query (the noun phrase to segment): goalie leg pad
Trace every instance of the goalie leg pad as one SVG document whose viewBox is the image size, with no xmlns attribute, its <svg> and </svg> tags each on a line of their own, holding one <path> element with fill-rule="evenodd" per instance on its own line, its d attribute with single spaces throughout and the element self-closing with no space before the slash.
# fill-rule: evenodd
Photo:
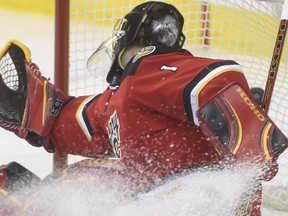
<svg viewBox="0 0 288 216">
<path fill-rule="evenodd" d="M 23 188 L 32 187 L 40 183 L 41 179 L 36 175 L 18 163 L 16 162 L 10 162 L 9 164 L 0 166 L 0 170 L 1 176 L 5 176 L 5 180 L 2 180 L 2 182 L 0 182 L 0 187 L 4 189 L 9 192 L 15 192 Z"/>
<path fill-rule="evenodd" d="M 197 115 L 200 121 L 200 127 L 204 134 L 210 138 L 212 144 L 218 152 L 224 156 L 235 159 L 239 161 L 249 162 L 253 164 L 257 163 L 258 164 L 268 166 L 265 179 L 268 180 L 274 176 L 277 172 L 277 165 L 276 161 L 279 156 L 288 146 L 288 140 L 262 109 L 258 107 L 256 101 L 251 97 L 237 84 L 233 84 L 223 90 L 213 99 L 199 108 Z"/>
<path fill-rule="evenodd" d="M 23 209 L 25 200 L 23 195 L 25 194 L 25 197 L 31 196 L 31 195 L 35 190 L 36 186 L 37 186 L 41 183 L 41 179 L 33 173 L 27 169 L 16 162 L 12 162 L 8 164 L 0 166 L 0 215 L 18 215 Z M 19 194 L 23 194 L 20 197 Z M 24 193 L 21 192 L 24 191 Z"/>
</svg>

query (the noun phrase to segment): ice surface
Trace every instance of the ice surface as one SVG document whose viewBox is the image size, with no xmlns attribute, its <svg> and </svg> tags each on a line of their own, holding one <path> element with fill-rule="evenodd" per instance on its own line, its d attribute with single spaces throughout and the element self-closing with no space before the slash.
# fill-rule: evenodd
<svg viewBox="0 0 288 216">
<path fill-rule="evenodd" d="M 26 209 L 24 216 L 29 215 L 37 215 L 48 216 L 53 215 L 58 216 L 62 215 L 77 216 L 95 215 L 116 216 L 136 216 L 160 216 L 164 215 L 169 216 L 181 215 L 186 216 L 216 216 L 233 215 L 232 211 L 243 192 L 248 190 L 251 184 L 252 178 L 254 172 L 246 167 L 241 167 L 230 169 L 229 167 L 220 171 L 214 170 L 200 170 L 183 176 L 158 187 L 150 192 L 141 195 L 134 199 L 129 196 L 130 192 L 125 183 L 118 186 L 110 182 L 108 176 L 105 180 L 102 176 L 93 175 L 92 180 L 89 180 L 89 175 L 82 175 L 79 177 L 73 177 L 73 181 L 66 180 L 55 185 L 44 187 L 44 193 L 38 193 L 32 200 Z"/>
</svg>

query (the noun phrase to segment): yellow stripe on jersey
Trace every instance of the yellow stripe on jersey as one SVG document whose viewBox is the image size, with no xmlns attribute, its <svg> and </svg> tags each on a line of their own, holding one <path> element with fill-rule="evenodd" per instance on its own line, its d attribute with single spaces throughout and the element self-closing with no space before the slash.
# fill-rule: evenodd
<svg viewBox="0 0 288 216">
<path fill-rule="evenodd" d="M 236 64 L 234 65 L 226 65 L 220 66 L 214 69 L 210 72 L 199 82 L 197 84 L 192 90 L 190 94 L 191 104 L 191 108 L 192 108 L 194 124 L 199 126 L 199 121 L 196 115 L 196 113 L 199 108 L 199 95 L 202 90 L 207 84 L 209 82 L 216 77 L 226 72 L 232 72 L 230 71 L 236 72 L 243 73 L 242 68 L 240 65 Z"/>
<path fill-rule="evenodd" d="M 92 135 L 89 130 L 86 122 L 85 121 L 83 114 L 83 111 L 84 113 L 86 109 L 86 105 L 97 96 L 94 95 L 93 96 L 87 97 L 80 105 L 77 110 L 76 115 L 76 119 L 78 124 L 89 141 L 91 141 L 92 137 Z"/>
<path fill-rule="evenodd" d="M 45 112 L 46 108 L 47 94 L 47 81 L 44 81 L 43 89 L 44 87 L 43 94 L 44 92 L 43 97 L 44 97 L 43 101 L 42 112 L 42 123 L 43 127 L 45 123 L 45 118 L 46 110 Z"/>
</svg>

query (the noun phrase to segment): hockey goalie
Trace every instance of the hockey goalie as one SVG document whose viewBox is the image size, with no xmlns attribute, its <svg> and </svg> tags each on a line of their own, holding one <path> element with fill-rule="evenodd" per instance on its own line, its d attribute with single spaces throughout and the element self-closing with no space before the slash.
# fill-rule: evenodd
<svg viewBox="0 0 288 216">
<path fill-rule="evenodd" d="M 33 146 L 43 147 L 49 152 L 57 151 L 92 158 L 72 165 L 58 175 L 54 173 L 45 181 L 54 185 L 73 180 L 83 179 L 83 172 L 88 172 L 91 180 L 95 176 L 106 178 L 115 186 L 127 188 L 137 193 L 176 174 L 199 167 L 245 164 L 249 167 L 258 167 L 259 172 L 255 172 L 255 187 L 251 188 L 252 195 L 245 197 L 246 202 L 239 203 L 233 211 L 233 215 L 260 216 L 261 194 L 261 182 L 270 180 L 277 174 L 277 158 L 287 147 L 287 139 L 254 99 L 240 65 L 234 61 L 196 57 L 183 48 L 185 37 L 182 31 L 184 20 L 182 15 L 173 5 L 162 2 L 152 1 L 138 5 L 115 25 L 112 38 L 105 41 L 88 60 L 88 67 L 92 70 L 100 51 L 112 46 L 112 63 L 106 78 L 109 85 L 105 91 L 100 94 L 75 97 L 66 95 L 42 75 L 37 65 L 32 62 L 29 50 L 20 42 L 15 40 L 9 41 L 0 53 L 0 125 L 25 140 Z M 33 183 L 42 181 L 20 165 L 14 163 L 1 166 L 1 209 L 11 215 L 24 214 L 33 204 L 33 196 L 20 200 L 14 197 L 15 185 L 28 185 L 33 187 Z M 41 193 L 35 187 L 30 194 Z"/>
</svg>

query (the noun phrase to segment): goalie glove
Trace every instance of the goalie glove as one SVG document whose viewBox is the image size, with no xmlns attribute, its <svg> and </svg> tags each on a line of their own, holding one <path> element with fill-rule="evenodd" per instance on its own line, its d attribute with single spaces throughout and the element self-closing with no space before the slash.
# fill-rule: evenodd
<svg viewBox="0 0 288 216">
<path fill-rule="evenodd" d="M 27 47 L 26 47 L 18 41 L 13 40 L 8 42 L 1 52 L 0 55 L 0 126 L 10 131 L 12 131 L 21 138 L 25 138 L 29 143 L 35 146 L 44 146 L 47 151 L 54 151 L 54 148 L 48 138 L 49 133 L 53 125 L 54 120 L 58 115 L 60 110 L 63 105 L 70 97 L 65 96 L 63 92 L 58 89 L 45 78 L 41 74 L 37 65 L 31 62 L 30 53 Z"/>
</svg>

